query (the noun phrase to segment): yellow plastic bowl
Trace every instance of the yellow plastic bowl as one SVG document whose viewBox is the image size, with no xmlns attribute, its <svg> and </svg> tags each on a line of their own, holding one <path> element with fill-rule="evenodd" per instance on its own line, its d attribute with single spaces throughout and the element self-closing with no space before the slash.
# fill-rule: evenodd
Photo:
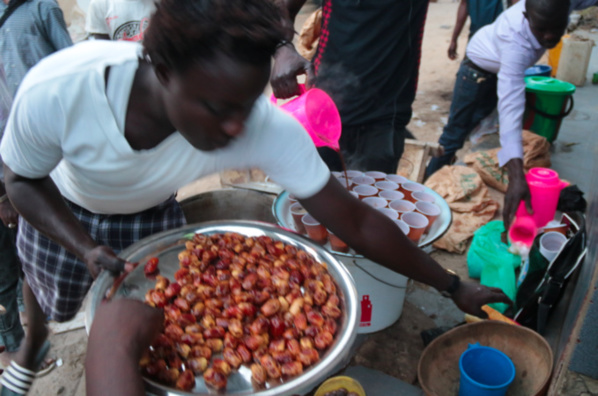
<svg viewBox="0 0 598 396">
<path fill-rule="evenodd" d="M 334 391 L 339 389 L 344 388 L 349 392 L 354 392 L 361 396 L 367 396 L 363 388 L 359 382 L 350 377 L 344 376 L 337 376 L 328 379 L 318 388 L 314 396 L 324 396 L 326 393 Z"/>
</svg>

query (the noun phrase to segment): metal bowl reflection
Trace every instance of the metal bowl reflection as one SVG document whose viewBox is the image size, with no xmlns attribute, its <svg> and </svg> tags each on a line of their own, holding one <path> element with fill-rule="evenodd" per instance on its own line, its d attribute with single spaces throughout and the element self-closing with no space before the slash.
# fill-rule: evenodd
<svg viewBox="0 0 598 396">
<path fill-rule="evenodd" d="M 119 256 L 129 261 L 144 263 L 151 257 L 158 257 L 160 261 L 160 274 L 173 281 L 175 271 L 179 269 L 178 253 L 182 250 L 190 234 L 198 233 L 207 234 L 234 232 L 249 237 L 266 236 L 304 250 L 317 262 L 324 263 L 337 284 L 343 312 L 334 342 L 317 363 L 299 376 L 280 382 L 267 384 L 265 388 L 253 388 L 250 369 L 243 366 L 229 377 L 226 393 L 220 393 L 206 387 L 201 377 L 196 378 L 196 385 L 192 392 L 185 392 L 174 389 L 145 378 L 147 392 L 158 396 L 175 395 L 205 395 L 212 394 L 269 396 L 278 395 L 294 395 L 308 392 L 350 359 L 349 353 L 356 337 L 358 313 L 357 294 L 353 279 L 345 267 L 332 255 L 320 246 L 303 237 L 267 223 L 252 221 L 219 221 L 191 225 L 154 235 L 138 242 L 123 251 Z M 115 298 L 131 298 L 143 300 L 147 290 L 154 287 L 154 281 L 146 278 L 143 272 L 143 265 L 139 265 L 125 280 L 116 292 Z M 92 286 L 86 308 L 86 328 L 88 333 L 96 310 L 106 292 L 112 285 L 114 277 L 107 272 L 103 272 Z"/>
</svg>

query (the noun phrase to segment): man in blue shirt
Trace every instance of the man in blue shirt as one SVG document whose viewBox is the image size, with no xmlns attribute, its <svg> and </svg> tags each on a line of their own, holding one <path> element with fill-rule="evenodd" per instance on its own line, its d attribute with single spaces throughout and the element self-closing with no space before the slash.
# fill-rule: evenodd
<svg viewBox="0 0 598 396">
<path fill-rule="evenodd" d="M 468 16 L 470 17 L 470 26 L 468 38 L 471 38 L 480 28 L 493 22 L 503 10 L 503 0 L 461 0 L 458 8 L 456 21 L 448 51 L 448 57 L 452 60 L 457 59 L 457 40 L 461 33 Z"/>
<path fill-rule="evenodd" d="M 72 41 L 67 30 L 62 11 L 55 0 L 5 0 L 0 3 L 0 16 L 5 14 L 9 8 L 14 10 L 0 27 L 0 51 L 1 65 L 0 76 L 4 78 L 3 93 L 11 98 L 15 96 L 18 88 L 27 71 L 44 57 L 61 49 L 72 45 Z M 0 354 L 0 361 L 7 366 L 25 335 L 19 319 L 17 300 L 19 285 L 20 264 L 16 252 L 15 242 L 18 220 L 18 215 L 6 195 L 3 182 L 2 164 L 0 160 L 0 304 L 6 308 L 6 313 L 0 316 L 0 345 L 5 346 L 6 352 Z M 3 132 L 7 117 L 0 116 L 0 137 Z M 0 115 L 7 115 L 9 105 L 7 105 Z"/>
</svg>

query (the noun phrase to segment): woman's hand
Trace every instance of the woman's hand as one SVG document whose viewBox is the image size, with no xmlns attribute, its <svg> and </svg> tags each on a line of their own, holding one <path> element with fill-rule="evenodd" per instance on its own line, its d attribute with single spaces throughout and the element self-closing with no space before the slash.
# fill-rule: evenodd
<svg viewBox="0 0 598 396">
<path fill-rule="evenodd" d="M 127 265 L 133 265 L 118 257 L 110 247 L 106 246 L 97 246 L 87 252 L 84 257 L 84 261 L 93 278 L 96 279 L 102 270 L 106 269 L 114 273 L 119 273 L 127 270 L 129 271 L 133 268 L 127 268 Z"/>
<path fill-rule="evenodd" d="M 531 196 L 527 182 L 524 175 L 522 158 L 512 158 L 506 165 L 508 171 L 509 181 L 508 188 L 504 199 L 503 220 L 505 226 L 505 230 L 508 231 L 521 201 L 524 201 L 527 209 L 528 213 L 533 214 L 531 203 Z"/>
<path fill-rule="evenodd" d="M 275 61 L 270 82 L 274 93 L 274 97 L 285 99 L 300 94 L 300 92 L 297 80 L 297 76 L 303 74 L 307 74 L 307 87 L 310 87 L 313 80 L 313 68 L 311 62 L 302 57 L 290 43 L 279 48 L 275 55 Z"/>
<path fill-rule="evenodd" d="M 486 318 L 487 314 L 481 309 L 484 305 L 492 303 L 504 303 L 512 305 L 512 301 L 505 295 L 501 289 L 497 288 L 491 288 L 478 284 L 472 282 L 462 281 L 458 289 L 452 296 L 452 298 L 458 308 L 465 312 L 481 318 Z"/>
</svg>

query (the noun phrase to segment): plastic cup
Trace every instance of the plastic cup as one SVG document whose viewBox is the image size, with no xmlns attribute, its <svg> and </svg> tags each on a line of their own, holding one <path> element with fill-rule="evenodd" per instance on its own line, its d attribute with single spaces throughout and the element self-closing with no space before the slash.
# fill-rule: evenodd
<svg viewBox="0 0 598 396">
<path fill-rule="evenodd" d="M 388 181 L 390 181 L 398 184 L 402 184 L 410 181 L 405 177 L 401 175 L 392 174 L 388 174 L 385 179 Z"/>
<path fill-rule="evenodd" d="M 338 252 L 348 253 L 350 249 L 348 245 L 330 231 L 328 229 L 328 238 L 330 245 L 331 249 Z"/>
<path fill-rule="evenodd" d="M 392 220 L 397 220 L 399 217 L 399 215 L 397 211 L 393 209 L 384 207 L 382 208 L 378 208 L 377 210 Z"/>
<path fill-rule="evenodd" d="M 423 201 L 419 201 L 415 203 L 415 211 L 424 215 L 428 220 L 429 224 L 426 229 L 426 233 L 430 229 L 432 225 L 441 213 L 441 211 L 439 207 L 433 203 Z"/>
<path fill-rule="evenodd" d="M 401 230 L 405 235 L 408 235 L 410 229 L 408 225 L 403 220 L 397 219 L 392 221 L 396 222 L 395 223 Z"/>
<path fill-rule="evenodd" d="M 373 185 L 376 181 L 373 177 L 365 176 L 357 176 L 352 179 L 352 182 L 355 186 L 360 185 Z"/>
<path fill-rule="evenodd" d="M 372 207 L 376 209 L 383 208 L 388 206 L 388 202 L 386 199 L 379 197 L 364 197 L 362 201 Z"/>
<path fill-rule="evenodd" d="M 293 203 L 297 202 L 297 200 L 295 196 L 291 194 L 288 195 L 288 200 Z"/>
<path fill-rule="evenodd" d="M 302 222 L 302 217 L 307 214 L 307 211 L 302 207 L 300 203 L 295 203 L 290 206 L 290 211 L 292 215 L 295 226 L 297 231 L 302 234 L 306 234 L 306 230 Z"/>
<path fill-rule="evenodd" d="M 403 193 L 399 191 L 384 190 L 379 192 L 378 196 L 385 199 L 389 202 L 393 201 L 394 200 L 399 200 L 404 198 L 404 194 Z"/>
<path fill-rule="evenodd" d="M 555 231 L 545 233 L 540 237 L 539 246 L 540 253 L 550 262 L 557 256 L 563 246 L 567 241 L 567 237 L 560 233 Z"/>
<path fill-rule="evenodd" d="M 384 190 L 393 191 L 398 191 L 399 189 L 399 184 L 393 182 L 387 181 L 379 181 L 374 184 L 374 188 L 375 187 L 381 191 L 386 191 Z"/>
<path fill-rule="evenodd" d="M 309 214 L 307 214 L 302 217 L 302 222 L 306 230 L 309 237 L 315 242 L 319 244 L 324 245 L 327 241 L 328 233 L 326 228 L 317 221 L 314 217 Z"/>
<path fill-rule="evenodd" d="M 365 172 L 365 175 L 373 178 L 377 181 L 381 181 L 385 180 L 386 176 L 386 173 L 378 171 L 367 171 L 369 172 Z"/>
<path fill-rule="evenodd" d="M 342 176 L 338 178 L 337 179 L 342 186 L 349 190 L 353 187 L 353 184 L 351 179 L 346 179 L 343 174 L 343 176 Z"/>
<path fill-rule="evenodd" d="M 504 396 L 509 386 L 513 381 L 515 377 L 515 366 L 509 357 L 499 350 L 494 348 L 476 344 L 474 345 L 469 345 L 468 349 L 462 354 L 459 360 L 460 380 L 459 396 Z"/>
<path fill-rule="evenodd" d="M 343 172 L 335 171 L 331 171 L 331 173 L 333 176 L 337 178 L 344 177 L 344 173 Z"/>
<path fill-rule="evenodd" d="M 561 223 L 558 221 L 551 221 L 544 227 L 543 231 L 546 232 L 558 232 L 566 236 L 569 228 L 570 227 L 566 224 Z"/>
<path fill-rule="evenodd" d="M 412 197 L 416 203 L 418 201 L 423 201 L 433 203 L 435 203 L 435 197 L 431 194 L 428 193 L 424 191 L 416 191 L 412 193 Z"/>
<path fill-rule="evenodd" d="M 358 193 L 357 193 L 354 191 L 349 191 L 349 195 L 350 194 L 356 198 L 359 199 L 359 197 Z"/>
<path fill-rule="evenodd" d="M 357 193 L 360 200 L 363 200 L 363 198 L 376 196 L 378 193 L 378 189 L 373 186 L 365 185 L 362 185 L 358 186 L 354 186 L 353 191 Z"/>
<path fill-rule="evenodd" d="M 419 213 L 413 212 L 407 212 L 402 215 L 401 218 L 410 228 L 410 230 L 407 236 L 415 243 L 419 243 L 420 240 L 429 223 L 427 218 L 423 215 Z"/>
<path fill-rule="evenodd" d="M 364 174 L 363 172 L 354 170 L 347 170 L 346 173 L 348 178 L 352 179 L 352 178 L 360 176 L 363 176 Z"/>
<path fill-rule="evenodd" d="M 395 200 L 390 202 L 389 204 L 389 208 L 391 208 L 397 211 L 398 212 L 400 217 L 402 217 L 405 213 L 414 211 L 415 209 L 415 204 L 411 202 L 402 199 L 400 200 Z"/>
<path fill-rule="evenodd" d="M 412 182 L 409 182 L 401 184 L 400 191 L 404 193 L 405 195 L 405 199 L 409 201 L 413 202 L 416 200 L 412 197 L 412 193 L 418 191 L 424 191 L 425 187 L 422 185 L 418 183 Z"/>
</svg>

